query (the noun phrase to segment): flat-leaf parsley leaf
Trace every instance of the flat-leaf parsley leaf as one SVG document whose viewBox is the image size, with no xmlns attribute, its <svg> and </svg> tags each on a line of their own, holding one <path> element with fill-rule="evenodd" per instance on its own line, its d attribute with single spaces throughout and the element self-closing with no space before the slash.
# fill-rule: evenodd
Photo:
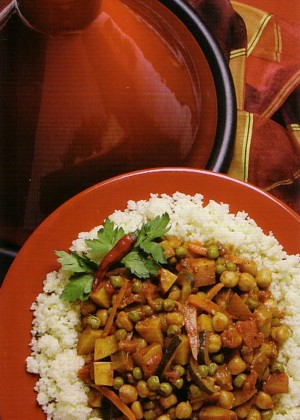
<svg viewBox="0 0 300 420">
<path fill-rule="evenodd" d="M 99 265 L 103 259 L 113 248 L 117 243 L 125 234 L 123 227 L 115 227 L 113 222 L 107 219 L 97 233 L 97 239 L 86 239 L 87 251 L 80 254 L 76 252 L 55 251 L 63 271 L 70 272 L 70 278 L 61 295 L 61 299 L 73 302 L 80 300 L 86 300 L 91 292 L 93 285 L 94 277 Z M 124 265 L 133 274 L 141 279 L 145 279 L 156 275 L 161 267 L 166 261 L 163 248 L 156 240 L 168 232 L 170 219 L 169 214 L 165 213 L 144 224 L 139 231 L 134 233 L 137 238 L 132 250 L 119 261 L 115 261 L 120 265 Z"/>
<path fill-rule="evenodd" d="M 92 288 L 93 278 L 93 274 L 85 274 L 81 276 L 73 279 L 71 278 L 65 287 L 60 296 L 61 299 L 66 301 L 73 302 L 77 301 L 78 299 L 83 301 L 88 299 L 90 293 Z"/>
<path fill-rule="evenodd" d="M 89 257 L 98 264 L 103 258 L 124 235 L 125 233 L 122 227 L 115 227 L 113 222 L 107 218 L 104 223 L 102 228 L 100 228 L 97 234 L 97 239 L 89 240 L 85 240 L 86 245 L 87 243 L 88 249 Z"/>
</svg>

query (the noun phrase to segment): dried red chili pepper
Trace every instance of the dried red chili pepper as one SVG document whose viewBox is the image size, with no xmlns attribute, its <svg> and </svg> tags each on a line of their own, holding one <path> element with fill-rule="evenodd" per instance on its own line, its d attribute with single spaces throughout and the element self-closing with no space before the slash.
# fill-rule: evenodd
<svg viewBox="0 0 300 420">
<path fill-rule="evenodd" d="M 94 277 L 92 291 L 94 292 L 96 289 L 111 265 L 121 260 L 133 247 L 135 243 L 136 239 L 135 237 L 129 234 L 125 234 L 105 256 L 101 262 L 96 273 Z"/>
</svg>

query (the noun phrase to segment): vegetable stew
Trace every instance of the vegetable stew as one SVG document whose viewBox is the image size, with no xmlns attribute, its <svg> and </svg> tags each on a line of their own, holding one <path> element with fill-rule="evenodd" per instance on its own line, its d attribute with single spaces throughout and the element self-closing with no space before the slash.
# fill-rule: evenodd
<svg viewBox="0 0 300 420">
<path fill-rule="evenodd" d="M 272 275 L 270 268 L 258 268 L 257 263 L 234 255 L 229 247 L 225 247 L 215 239 L 205 242 L 183 242 L 176 237 L 166 236 L 167 230 L 161 229 L 162 236 L 155 235 L 147 241 L 156 245 L 144 246 L 140 236 L 136 238 L 118 236 L 117 249 L 112 248 L 101 275 L 94 275 L 94 284 L 89 283 L 90 292 L 81 303 L 81 324 L 77 352 L 85 358 L 85 364 L 77 374 L 89 387 L 89 405 L 105 418 L 118 419 L 198 419 L 202 420 L 243 419 L 271 419 L 277 394 L 288 392 L 288 377 L 282 365 L 277 361 L 279 348 L 289 336 L 289 329 L 284 324 L 284 314 L 279 308 L 270 290 Z M 139 277 L 136 270 L 130 270 L 130 266 L 120 262 L 131 259 L 119 248 L 123 242 L 126 246 L 126 253 L 143 252 L 144 261 L 151 260 L 144 252 L 152 247 L 157 254 L 159 246 L 165 258 L 160 257 L 160 263 L 156 270 L 149 270 L 148 275 Z"/>
</svg>

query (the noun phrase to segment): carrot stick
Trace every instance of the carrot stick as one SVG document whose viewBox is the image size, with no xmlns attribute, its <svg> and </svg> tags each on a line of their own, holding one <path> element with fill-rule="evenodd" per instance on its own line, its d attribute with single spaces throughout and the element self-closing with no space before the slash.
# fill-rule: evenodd
<svg viewBox="0 0 300 420">
<path fill-rule="evenodd" d="M 207 312 L 211 314 L 218 312 L 224 313 L 228 318 L 230 321 L 231 319 L 231 315 L 224 309 L 222 307 L 211 301 L 206 298 L 203 298 L 199 296 L 195 295 L 190 295 L 187 301 L 190 304 L 196 307 L 197 308 Z"/>
<path fill-rule="evenodd" d="M 136 420 L 136 418 L 134 414 L 131 410 L 120 398 L 115 392 L 104 386 L 103 386 L 91 385 L 100 392 L 101 392 L 104 397 L 111 401 L 111 403 L 121 411 L 128 419 L 129 420 Z"/>
<path fill-rule="evenodd" d="M 123 283 L 119 292 L 115 300 L 108 318 L 103 331 L 102 337 L 106 337 L 109 334 L 113 324 L 115 315 L 120 304 L 125 294 L 129 280 L 125 278 L 124 280 L 123 278 Z"/>
<path fill-rule="evenodd" d="M 224 284 L 222 283 L 218 283 L 212 287 L 206 294 L 206 299 L 211 300 L 215 297 L 218 292 L 223 288 Z"/>
</svg>

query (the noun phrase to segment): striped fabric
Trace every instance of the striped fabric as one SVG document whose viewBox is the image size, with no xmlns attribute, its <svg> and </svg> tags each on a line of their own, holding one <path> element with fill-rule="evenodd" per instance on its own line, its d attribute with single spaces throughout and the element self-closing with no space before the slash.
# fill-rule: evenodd
<svg viewBox="0 0 300 420">
<path fill-rule="evenodd" d="M 233 158 L 228 172 L 231 176 L 253 184 L 267 191 L 283 201 L 300 214 L 300 26 L 289 24 L 266 10 L 260 10 L 237 1 L 223 0 L 189 0 L 190 4 L 195 8 L 215 35 L 228 61 L 233 78 L 237 98 L 238 112 L 237 128 Z"/>
</svg>

